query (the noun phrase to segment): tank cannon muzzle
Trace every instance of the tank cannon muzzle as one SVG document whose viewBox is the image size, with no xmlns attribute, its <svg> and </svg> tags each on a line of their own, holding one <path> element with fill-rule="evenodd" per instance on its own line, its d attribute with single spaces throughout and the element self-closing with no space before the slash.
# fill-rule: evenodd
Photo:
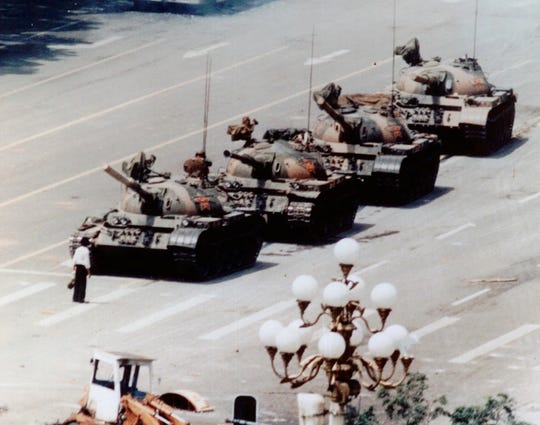
<svg viewBox="0 0 540 425">
<path fill-rule="evenodd" d="M 108 174 L 113 178 L 118 181 L 125 186 L 136 192 L 138 194 L 147 202 L 153 202 L 154 198 L 153 194 L 142 188 L 141 184 L 134 180 L 133 178 L 127 177 L 110 166 L 106 164 L 103 169 Z"/>
<path fill-rule="evenodd" d="M 243 163 L 252 167 L 257 170 L 260 170 L 264 168 L 264 164 L 258 161 L 254 158 L 246 155 L 240 154 L 235 153 L 225 149 L 224 153 L 223 153 L 225 157 L 234 159 L 238 160 Z"/>
</svg>

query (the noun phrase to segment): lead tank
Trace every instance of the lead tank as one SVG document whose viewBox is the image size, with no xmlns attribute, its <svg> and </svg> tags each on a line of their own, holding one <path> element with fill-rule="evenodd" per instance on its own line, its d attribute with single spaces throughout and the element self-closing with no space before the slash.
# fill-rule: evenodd
<svg viewBox="0 0 540 425">
<path fill-rule="evenodd" d="M 72 255 L 83 236 L 91 240 L 91 266 L 94 271 L 117 270 L 138 270 L 138 265 L 142 265 L 145 270 L 151 266 L 159 275 L 170 269 L 177 277 L 201 280 L 254 266 L 262 243 L 264 221 L 259 217 L 224 207 L 218 198 L 217 190 L 203 178 L 182 178 L 153 172 L 150 167 L 155 158 L 148 159 L 142 152 L 129 162 L 123 164 L 124 174 L 107 165 L 104 171 L 125 186 L 124 194 L 117 208 L 110 211 L 102 217 L 87 217 L 70 239 L 70 251 Z"/>
<path fill-rule="evenodd" d="M 391 106 L 390 97 L 382 93 L 341 95 L 341 87 L 331 83 L 319 91 L 315 91 L 313 97 L 319 108 L 327 113 L 320 117 L 310 136 L 296 141 L 307 149 L 321 152 L 328 170 L 354 177 L 360 189 L 362 200 L 391 204 L 403 204 L 414 200 L 432 191 L 434 187 L 439 168 L 441 144 L 436 136 L 411 132 L 402 119 Z"/>
<path fill-rule="evenodd" d="M 411 128 L 439 134 L 448 150 L 467 150 L 479 155 L 486 155 L 494 151 L 511 140 L 515 113 L 516 97 L 512 89 L 498 88 L 489 83 L 476 58 L 463 57 L 444 64 L 439 57 L 424 61 L 420 54 L 418 39 L 414 38 L 406 44 L 395 49 L 395 53 L 402 56 L 409 66 L 402 70 L 396 86 L 398 92 L 397 105 Z"/>
<path fill-rule="evenodd" d="M 236 210 L 260 214 L 265 217 L 267 225 L 266 238 L 299 241 L 318 241 L 352 228 L 358 205 L 357 194 L 354 183 L 348 177 L 327 174 L 319 154 L 296 151 L 286 140 L 258 141 L 251 139 L 240 149 L 223 153 L 229 158 L 225 173 L 220 176 L 218 186 L 225 198 L 225 203 Z"/>
</svg>

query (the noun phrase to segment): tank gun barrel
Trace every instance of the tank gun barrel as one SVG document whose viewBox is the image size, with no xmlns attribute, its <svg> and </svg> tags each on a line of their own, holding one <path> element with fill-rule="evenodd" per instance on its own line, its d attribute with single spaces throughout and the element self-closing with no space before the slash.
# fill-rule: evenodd
<svg viewBox="0 0 540 425">
<path fill-rule="evenodd" d="M 224 156 L 239 160 L 240 161 L 245 164 L 251 166 L 256 169 L 259 170 L 263 168 L 264 168 L 264 164 L 251 157 L 250 156 L 238 154 L 234 152 L 228 151 L 230 150 L 225 150 L 224 152 Z"/>
<path fill-rule="evenodd" d="M 354 130 L 353 126 L 348 122 L 344 119 L 343 115 L 333 108 L 326 98 L 319 92 L 314 92 L 313 97 L 315 102 L 319 108 L 327 113 L 332 118 L 342 126 L 344 132 L 349 133 L 353 132 Z"/>
<path fill-rule="evenodd" d="M 142 186 L 132 178 L 127 177 L 108 165 L 104 166 L 104 171 L 108 174 L 113 178 L 132 190 L 141 196 L 145 201 L 149 202 L 153 200 L 154 196 L 149 192 L 142 188 Z"/>
</svg>

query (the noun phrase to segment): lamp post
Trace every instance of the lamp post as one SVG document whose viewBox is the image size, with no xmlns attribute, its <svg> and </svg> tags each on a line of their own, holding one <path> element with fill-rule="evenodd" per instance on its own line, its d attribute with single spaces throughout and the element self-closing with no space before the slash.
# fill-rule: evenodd
<svg viewBox="0 0 540 425">
<path fill-rule="evenodd" d="M 323 291 L 320 310 L 312 320 L 308 319 L 306 312 L 319 293 L 319 286 L 315 278 L 309 275 L 298 276 L 293 282 L 292 289 L 299 308 L 300 318 L 285 326 L 276 320 L 269 320 L 260 327 L 259 336 L 269 355 L 273 372 L 280 378 L 280 382 L 297 388 L 314 379 L 322 369 L 325 373 L 328 385 L 326 396 L 330 402 L 330 425 L 340 425 L 344 423 L 345 406 L 353 399 L 359 396 L 362 387 L 372 391 L 379 387 L 394 388 L 401 384 L 407 375 L 413 358 L 406 351 L 415 340 L 402 325 L 385 326 L 397 297 L 396 287 L 389 283 L 380 283 L 373 288 L 370 298 L 378 314 L 378 325 L 374 327 L 368 320 L 368 311 L 365 305 L 366 289 L 364 281 L 357 275 L 351 273 L 352 268 L 359 255 L 359 245 L 354 239 L 346 238 L 339 241 L 334 248 L 334 254 L 341 268 L 342 277 L 327 284 Z M 328 330 L 318 340 L 317 353 L 304 357 L 313 336 L 314 326 L 324 319 Z M 367 345 L 369 356 L 360 353 L 359 348 L 366 332 L 371 334 Z M 400 377 L 396 378 L 398 369 L 401 369 Z"/>
</svg>

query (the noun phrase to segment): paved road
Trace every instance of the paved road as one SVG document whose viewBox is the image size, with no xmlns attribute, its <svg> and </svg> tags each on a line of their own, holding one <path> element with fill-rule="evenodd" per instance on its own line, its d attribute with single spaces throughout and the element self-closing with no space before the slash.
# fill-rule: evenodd
<svg viewBox="0 0 540 425">
<path fill-rule="evenodd" d="M 47 46 L 46 55 L 30 49 L 11 50 L 5 56 L 10 66 L 0 67 L 0 152 L 2 156 L 0 203 L 0 374 L 1 421 L 10 424 L 39 424 L 63 418 L 73 411 L 89 375 L 88 360 L 94 348 L 129 351 L 156 357 L 156 391 L 187 387 L 200 392 L 216 407 L 215 413 L 189 418 L 193 423 L 215 423 L 230 415 L 232 398 L 242 392 L 258 396 L 261 421 L 295 423 L 295 398 L 272 374 L 256 333 L 267 317 L 288 321 L 297 317 L 289 285 L 297 274 L 314 273 L 322 284 L 339 274 L 329 246 L 265 245 L 255 269 L 203 284 L 105 276 L 91 277 L 86 305 L 73 305 L 65 285 L 70 274 L 66 239 L 86 215 L 101 215 L 117 203 L 121 188 L 100 170 L 105 163 L 116 165 L 141 149 L 157 154 L 157 169 L 179 171 L 182 161 L 201 146 L 206 57 L 212 57 L 211 98 L 208 153 L 218 167 L 225 164 L 220 152 L 234 146 L 226 137 L 225 128 L 247 114 L 258 117 L 260 136 L 265 127 L 306 126 L 311 35 L 315 32 L 313 86 L 336 80 L 346 92 L 382 90 L 391 83 L 392 2 L 334 0 L 331 8 L 322 0 L 259 1 L 257 6 L 223 16 L 188 16 L 91 9 L 58 17 L 50 26 L 25 33 Z M 518 112 L 513 143 L 488 158 L 450 157 L 443 160 L 435 192 L 404 208 L 362 207 L 350 236 L 361 241 L 362 255 L 355 267 L 370 285 L 389 280 L 398 286 L 401 300 L 390 318 L 421 334 L 413 369 L 428 374 L 432 395 L 447 394 L 453 405 L 481 401 L 488 395 L 505 392 L 517 399 L 522 418 L 538 422 L 540 316 L 535 302 L 540 296 L 539 281 L 538 176 L 540 121 L 538 78 L 540 65 L 533 52 L 538 51 L 537 23 L 540 11 L 531 0 L 484 2 L 479 9 L 477 55 L 494 84 L 518 91 Z M 433 1 L 412 0 L 398 7 L 397 42 L 418 35 L 424 57 L 439 55 L 449 59 L 473 52 L 474 1 Z M 322 380 L 308 385 L 311 390 L 321 389 Z M 493 283 L 503 277 L 511 282 Z"/>
</svg>

